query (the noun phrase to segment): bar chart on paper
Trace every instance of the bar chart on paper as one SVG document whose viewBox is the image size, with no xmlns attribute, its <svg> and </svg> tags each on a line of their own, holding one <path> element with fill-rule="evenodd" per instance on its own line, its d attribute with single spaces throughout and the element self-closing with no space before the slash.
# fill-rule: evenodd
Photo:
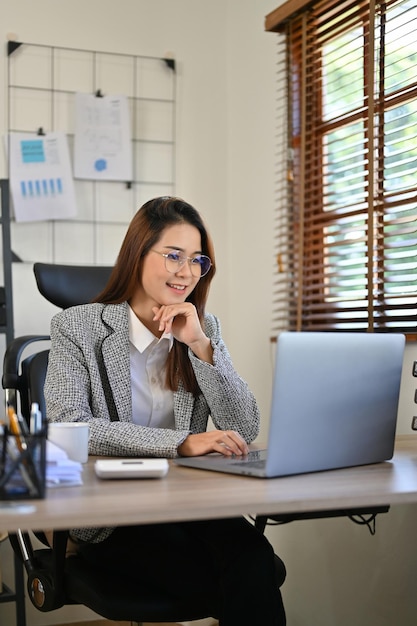
<svg viewBox="0 0 417 626">
<path fill-rule="evenodd" d="M 51 133 L 41 136 L 16 133 L 10 135 L 10 182 L 16 221 L 31 221 L 68 218 L 76 214 L 75 194 L 66 136 L 62 133 Z"/>
<path fill-rule="evenodd" d="M 63 183 L 62 178 L 49 178 L 51 179 L 33 180 L 21 180 L 20 182 L 21 194 L 23 198 L 36 196 L 38 197 L 43 196 L 44 198 L 50 195 L 54 196 L 63 193 Z"/>
</svg>

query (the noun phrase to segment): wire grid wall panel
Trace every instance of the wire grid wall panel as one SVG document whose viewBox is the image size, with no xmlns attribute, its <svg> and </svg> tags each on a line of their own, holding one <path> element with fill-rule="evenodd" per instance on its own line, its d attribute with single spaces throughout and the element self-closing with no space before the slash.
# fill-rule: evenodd
<svg viewBox="0 0 417 626">
<path fill-rule="evenodd" d="M 132 138 L 133 180 L 124 182 L 101 181 L 74 179 L 77 213 L 76 218 L 36 222 L 15 222 L 12 217 L 12 248 L 16 259 L 31 263 L 37 261 L 76 264 L 113 264 L 132 216 L 144 202 L 155 196 L 175 194 L 176 112 L 176 79 L 175 60 L 146 56 L 94 51 L 16 42 L 8 42 L 8 133 L 64 132 L 67 137 L 71 161 L 73 165 L 75 121 L 75 93 L 128 96 Z"/>
</svg>

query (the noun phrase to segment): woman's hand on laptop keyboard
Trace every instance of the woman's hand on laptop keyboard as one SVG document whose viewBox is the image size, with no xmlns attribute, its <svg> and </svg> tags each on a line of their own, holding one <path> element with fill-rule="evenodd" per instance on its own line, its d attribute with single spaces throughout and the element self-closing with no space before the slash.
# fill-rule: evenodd
<svg viewBox="0 0 417 626">
<path fill-rule="evenodd" d="M 230 456 L 235 455 L 240 456 L 248 454 L 249 450 L 248 446 L 240 434 L 232 430 L 223 431 L 219 430 L 215 430 L 197 434 L 190 434 L 178 448 L 177 451 L 180 456 L 198 456 L 213 452 L 217 452 L 225 456 Z"/>
</svg>

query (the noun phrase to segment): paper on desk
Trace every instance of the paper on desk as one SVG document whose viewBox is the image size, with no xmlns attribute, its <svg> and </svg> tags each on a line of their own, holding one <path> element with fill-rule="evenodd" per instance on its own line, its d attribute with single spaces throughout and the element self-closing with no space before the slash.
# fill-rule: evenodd
<svg viewBox="0 0 417 626">
<path fill-rule="evenodd" d="M 46 445 L 46 483 L 47 487 L 82 485 L 82 464 L 73 460 L 69 459 L 66 452 L 51 441 L 47 440 Z"/>
</svg>

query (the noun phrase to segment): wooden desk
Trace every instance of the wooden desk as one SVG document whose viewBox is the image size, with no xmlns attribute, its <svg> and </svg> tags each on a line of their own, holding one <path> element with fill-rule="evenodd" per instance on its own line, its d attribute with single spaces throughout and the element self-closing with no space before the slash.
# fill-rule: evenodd
<svg viewBox="0 0 417 626">
<path fill-rule="evenodd" d="M 95 476 L 92 458 L 84 467 L 83 486 L 49 489 L 44 500 L 26 501 L 23 505 L 29 505 L 27 513 L 0 502 L 0 528 L 11 531 L 17 529 L 36 529 L 123 525 L 181 520 L 220 518 L 245 514 L 269 514 L 309 512 L 417 502 L 417 435 L 405 435 L 397 438 L 395 455 L 392 461 L 373 465 L 274 479 L 257 479 L 171 466 L 167 476 L 162 479 L 102 481 Z"/>
</svg>

